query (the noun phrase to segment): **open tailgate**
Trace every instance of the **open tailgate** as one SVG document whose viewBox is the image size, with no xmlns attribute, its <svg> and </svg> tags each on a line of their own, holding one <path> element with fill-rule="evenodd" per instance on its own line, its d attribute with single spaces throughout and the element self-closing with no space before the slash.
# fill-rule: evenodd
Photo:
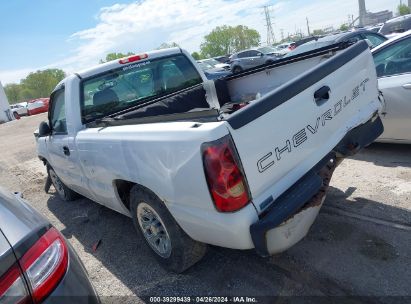
<svg viewBox="0 0 411 304">
<path fill-rule="evenodd" d="M 267 196 L 275 199 L 297 181 L 332 150 L 350 130 L 368 121 L 381 106 L 378 98 L 377 79 L 372 56 L 365 42 L 360 42 L 340 52 L 318 65 L 267 94 L 257 101 L 236 112 L 226 120 L 243 165 L 255 206 L 260 211 L 265 208 L 264 201 Z"/>
</svg>

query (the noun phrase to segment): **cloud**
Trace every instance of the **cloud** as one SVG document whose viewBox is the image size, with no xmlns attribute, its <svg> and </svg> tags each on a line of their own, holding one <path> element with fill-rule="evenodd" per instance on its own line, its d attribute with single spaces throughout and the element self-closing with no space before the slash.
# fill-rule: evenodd
<svg viewBox="0 0 411 304">
<path fill-rule="evenodd" d="M 24 78 L 31 72 L 35 71 L 37 69 L 33 68 L 23 68 L 25 69 L 7 70 L 0 70 L 0 80 L 2 83 L 4 85 L 8 83 L 12 83 L 17 82 Z"/>
<path fill-rule="evenodd" d="M 266 31 L 263 5 L 272 5 L 271 8 L 276 38 L 281 38 L 280 29 L 283 29 L 284 34 L 293 33 L 300 30 L 306 34 L 306 16 L 309 20 L 311 30 L 331 26 L 337 27 L 348 20 L 348 15 L 358 16 L 358 0 L 315 0 L 311 1 L 295 0 L 234 0 L 142 0 L 128 4 L 118 4 L 101 8 L 95 17 L 97 25 L 72 34 L 66 41 L 73 47 L 59 60 L 55 59 L 44 68 L 56 67 L 61 68 L 68 72 L 73 72 L 94 65 L 108 53 L 113 52 L 126 52 L 130 51 L 139 52 L 156 48 L 163 42 L 175 42 L 190 52 L 198 50 L 204 36 L 217 26 L 224 25 L 246 25 L 259 31 L 262 37 L 262 43 L 266 38 Z M 386 9 L 395 9 L 392 0 L 375 0 L 367 2 L 367 10 L 376 11 Z M 19 80 L 27 69 L 1 72 L 0 77 L 6 77 L 3 82 Z"/>
<path fill-rule="evenodd" d="M 77 49 L 77 60 L 84 62 L 104 58 L 105 54 L 115 51 L 142 51 L 155 48 L 163 42 L 175 42 L 191 51 L 197 50 L 204 36 L 216 26 L 226 24 L 234 25 L 241 24 L 247 24 L 243 21 L 252 19 L 257 20 L 263 26 L 261 7 L 269 3 L 269 0 L 256 0 L 252 2 L 248 0 L 229 1 L 219 0 L 146 0 L 141 2 L 137 2 L 126 5 L 117 4 L 110 7 L 103 7 L 97 17 L 98 23 L 95 27 L 74 33 L 70 38 L 79 40 L 84 43 Z"/>
<path fill-rule="evenodd" d="M 102 8 L 96 17 L 98 24 L 94 27 L 74 33 L 71 37 L 81 43 L 77 50 L 76 62 L 88 62 L 102 58 L 109 52 L 118 51 L 143 51 L 155 48 L 163 42 L 176 42 L 191 52 L 199 49 L 204 36 L 217 26 L 225 24 L 232 25 L 242 24 L 256 29 L 262 34 L 262 41 L 266 40 L 266 30 L 263 9 L 263 5 L 271 5 L 275 33 L 277 38 L 280 38 L 280 28 L 286 34 L 301 30 L 306 34 L 306 18 L 309 19 L 311 29 L 321 28 L 331 26 L 338 27 L 348 20 L 348 15 L 358 16 L 358 0 L 349 0 L 345 1 L 337 0 L 296 1 L 284 0 L 275 1 L 271 0 L 238 0 L 234 1 L 220 0 L 144 0 L 128 4 L 116 4 L 112 6 Z M 374 11 L 388 8 L 393 10 L 391 0 L 375 0 L 366 4 L 368 9 Z"/>
</svg>

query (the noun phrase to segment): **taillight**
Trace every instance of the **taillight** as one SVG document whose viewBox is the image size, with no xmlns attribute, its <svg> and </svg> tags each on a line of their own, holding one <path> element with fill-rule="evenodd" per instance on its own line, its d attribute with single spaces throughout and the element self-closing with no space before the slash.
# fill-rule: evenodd
<svg viewBox="0 0 411 304">
<path fill-rule="evenodd" d="M 24 303 L 28 302 L 29 297 L 29 293 L 26 287 L 25 282 L 19 267 L 16 263 L 2 276 L 0 278 L 0 303 L 4 304 L 13 303 Z"/>
<path fill-rule="evenodd" d="M 236 211 L 242 208 L 250 202 L 250 197 L 247 184 L 237 152 L 232 141 L 231 137 L 228 135 L 220 139 L 212 142 L 202 144 L 203 165 L 210 193 L 213 199 L 216 209 L 221 212 L 231 212 Z"/>
<path fill-rule="evenodd" d="M 24 255 L 19 262 L 22 269 L 26 274 L 28 281 L 31 286 L 33 300 L 38 303 L 51 293 L 63 277 L 67 269 L 68 263 L 68 253 L 67 246 L 64 239 L 61 235 L 55 228 L 50 228 Z"/>
<path fill-rule="evenodd" d="M 142 54 L 138 55 L 134 55 L 124 58 L 120 59 L 119 62 L 120 64 L 124 64 L 133 62 L 148 58 L 148 54 Z"/>
</svg>

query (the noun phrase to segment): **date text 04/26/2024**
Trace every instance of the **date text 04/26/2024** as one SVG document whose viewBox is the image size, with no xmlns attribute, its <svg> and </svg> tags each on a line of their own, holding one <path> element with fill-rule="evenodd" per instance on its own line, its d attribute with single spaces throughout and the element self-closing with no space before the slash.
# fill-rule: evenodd
<svg viewBox="0 0 411 304">
<path fill-rule="evenodd" d="M 163 297 L 165 296 L 155 297 L 156 296 L 148 298 L 150 303 L 258 303 L 258 301 L 255 297 L 239 296 L 226 297 L 224 296 L 220 297 L 206 296 L 198 296 L 192 297 L 188 296 L 174 297 L 175 296 L 169 297 Z"/>
</svg>

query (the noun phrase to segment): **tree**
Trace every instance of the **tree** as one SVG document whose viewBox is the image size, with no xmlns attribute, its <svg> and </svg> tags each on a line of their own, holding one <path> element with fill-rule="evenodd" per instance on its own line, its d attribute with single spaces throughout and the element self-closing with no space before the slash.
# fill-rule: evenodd
<svg viewBox="0 0 411 304">
<path fill-rule="evenodd" d="M 399 16 L 401 16 L 406 15 L 411 13 L 411 8 L 405 4 L 399 4 L 397 7 L 397 12 Z"/>
<path fill-rule="evenodd" d="M 128 52 L 124 54 L 122 53 L 118 53 L 114 52 L 106 55 L 105 60 L 101 59 L 100 58 L 100 63 L 103 63 L 118 59 L 129 56 L 134 55 L 134 53 L 132 52 Z"/>
<path fill-rule="evenodd" d="M 4 86 L 4 90 L 8 100 L 10 104 L 13 104 L 19 102 L 21 98 L 21 86 L 18 84 L 8 84 Z"/>
<path fill-rule="evenodd" d="M 27 99 L 43 97 L 49 96 L 51 92 L 55 87 L 65 76 L 65 71 L 58 69 L 48 69 L 46 70 L 33 72 L 28 75 L 25 79 L 21 80 L 21 93 L 20 97 Z"/>
<path fill-rule="evenodd" d="M 163 42 L 158 48 L 157 46 L 157 50 L 163 49 L 176 47 L 180 47 L 177 43 L 173 42 L 169 43 Z"/>
<path fill-rule="evenodd" d="M 63 79 L 66 75 L 64 71 L 59 69 L 49 69 L 45 70 L 32 72 L 25 78 L 21 80 L 20 84 L 9 84 L 5 85 L 4 89 L 8 99 L 11 104 L 32 99 L 43 97 L 48 97 L 57 84 Z"/>
<path fill-rule="evenodd" d="M 325 31 L 321 29 L 317 29 L 313 30 L 312 34 L 315 36 L 324 35 L 325 33 Z"/>
<path fill-rule="evenodd" d="M 339 29 L 341 30 L 339 31 L 348 31 L 349 29 L 348 25 L 346 24 L 342 24 Z"/>
<path fill-rule="evenodd" d="M 206 58 L 224 55 L 249 48 L 260 44 L 260 35 L 256 30 L 248 28 L 247 26 L 239 25 L 235 27 L 224 25 L 223 26 L 219 26 L 214 29 L 207 35 L 204 38 L 205 41 L 200 45 L 201 52 L 201 56 Z"/>
<path fill-rule="evenodd" d="M 190 55 L 196 60 L 200 60 L 201 58 L 200 54 L 198 52 L 194 52 Z"/>
</svg>

